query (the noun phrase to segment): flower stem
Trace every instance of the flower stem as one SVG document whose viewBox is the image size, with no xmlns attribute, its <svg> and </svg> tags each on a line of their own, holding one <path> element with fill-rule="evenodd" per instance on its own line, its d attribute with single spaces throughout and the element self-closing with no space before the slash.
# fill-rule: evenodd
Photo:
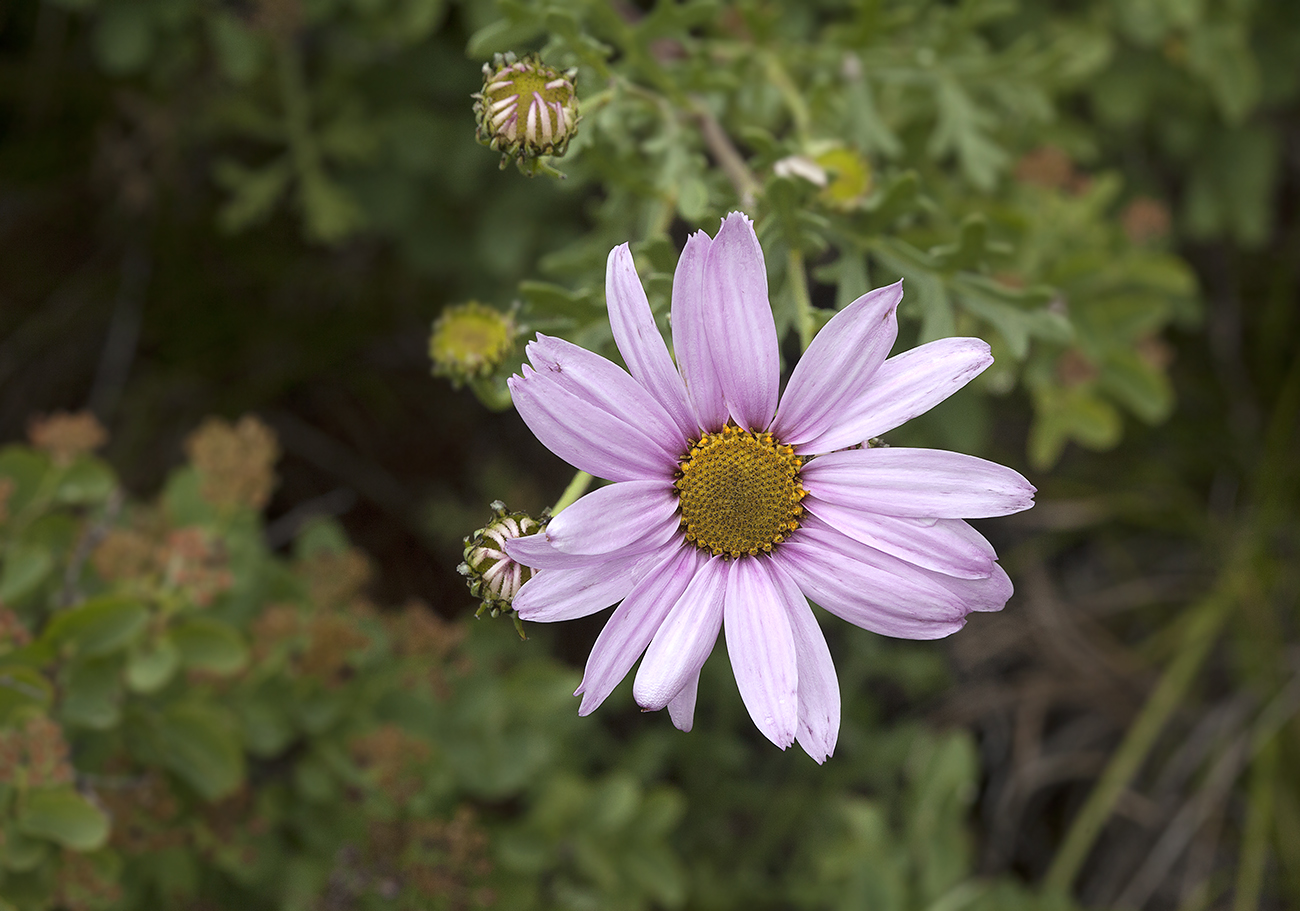
<svg viewBox="0 0 1300 911">
<path fill-rule="evenodd" d="M 1049 894 L 1066 895 L 1120 797 L 1139 770 L 1169 718 L 1186 694 L 1217 638 L 1219 631 L 1239 600 L 1242 566 L 1239 561 L 1228 569 L 1220 585 L 1203 600 L 1187 622 L 1177 655 L 1146 702 L 1071 827 L 1045 878 L 1045 889 Z"/>
<path fill-rule="evenodd" d="M 812 304 L 808 290 L 805 263 L 802 251 L 792 248 L 788 255 L 788 278 L 796 306 L 796 324 L 799 335 L 801 350 L 806 351 L 811 343 L 814 333 L 814 324 Z"/>
<path fill-rule="evenodd" d="M 551 515 L 556 515 L 575 501 L 584 494 L 593 479 L 592 475 L 584 471 L 578 471 L 551 510 Z"/>
</svg>

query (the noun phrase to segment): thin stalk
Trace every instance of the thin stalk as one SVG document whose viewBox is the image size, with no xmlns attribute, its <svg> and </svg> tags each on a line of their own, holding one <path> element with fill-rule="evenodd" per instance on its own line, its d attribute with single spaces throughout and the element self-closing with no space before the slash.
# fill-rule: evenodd
<svg viewBox="0 0 1300 911">
<path fill-rule="evenodd" d="M 551 510 L 551 515 L 556 515 L 573 503 L 586 492 L 593 479 L 592 475 L 584 471 L 578 471 Z"/>
<path fill-rule="evenodd" d="M 796 324 L 800 340 L 801 351 L 806 351 L 811 343 L 815 330 L 813 307 L 808 290 L 805 261 L 802 251 L 792 247 L 788 255 L 788 277 L 796 306 Z"/>
<path fill-rule="evenodd" d="M 1277 740 L 1271 740 L 1263 747 L 1252 768 L 1245 830 L 1243 835 L 1234 893 L 1233 911 L 1256 911 L 1259 906 L 1269 845 L 1269 832 L 1272 827 L 1272 816 L 1276 793 L 1279 747 Z"/>
<path fill-rule="evenodd" d="M 801 142 L 806 144 L 810 138 L 812 119 L 810 110 L 805 100 L 778 56 L 772 52 L 764 56 L 765 67 L 769 78 L 780 93 L 794 121 L 795 128 Z"/>
<path fill-rule="evenodd" d="M 1122 794 L 1134 778 L 1171 715 L 1182 701 L 1214 643 L 1236 600 L 1239 569 L 1228 570 L 1218 587 L 1198 605 L 1185 628 L 1178 653 L 1147 700 L 1070 829 L 1045 878 L 1045 891 L 1059 895 L 1067 893 Z"/>
<path fill-rule="evenodd" d="M 290 152 L 300 176 L 313 175 L 320 171 L 320 158 L 310 128 L 310 103 L 302 71 L 302 63 L 298 49 L 292 40 L 287 39 L 280 42 L 277 60 L 280 80 L 281 98 L 284 110 L 286 132 Z"/>
</svg>

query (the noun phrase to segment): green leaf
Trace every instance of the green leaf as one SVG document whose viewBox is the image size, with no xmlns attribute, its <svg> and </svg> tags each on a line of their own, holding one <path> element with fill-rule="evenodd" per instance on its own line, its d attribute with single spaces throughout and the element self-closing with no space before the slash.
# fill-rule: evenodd
<svg viewBox="0 0 1300 911">
<path fill-rule="evenodd" d="M 225 76 L 237 85 L 244 85 L 259 73 L 265 55 L 265 46 L 258 36 L 249 29 L 240 18 L 225 10 L 218 10 L 208 16 L 209 36 L 218 65 Z"/>
<path fill-rule="evenodd" d="M 143 630 L 148 620 L 148 610 L 135 600 L 119 596 L 106 596 L 85 602 L 79 606 L 61 611 L 50 621 L 41 639 L 56 649 L 72 649 L 76 654 L 88 656 L 104 655 L 127 647 Z"/>
<path fill-rule="evenodd" d="M 295 734 L 295 729 L 285 708 L 272 697 L 266 694 L 259 694 L 238 705 L 237 710 L 241 724 L 243 739 L 250 753 L 262 757 L 272 757 L 281 753 L 292 740 Z"/>
<path fill-rule="evenodd" d="M 218 222 L 223 230 L 234 233 L 259 223 L 269 217 L 286 190 L 293 171 L 288 160 L 281 158 L 259 168 L 248 168 L 229 159 L 218 161 L 214 167 L 213 175 L 216 182 L 232 193 L 231 198 L 219 211 Z"/>
<path fill-rule="evenodd" d="M 141 693 L 151 693 L 160 689 L 170 681 L 180 665 L 180 652 L 168 636 L 164 636 L 142 648 L 133 649 L 128 658 L 126 669 L 126 683 L 131 690 Z"/>
<path fill-rule="evenodd" d="M 104 730 L 115 726 L 121 718 L 121 686 L 120 682 L 121 660 L 116 657 L 76 660 L 64 669 L 63 696 L 60 706 L 60 715 L 66 724 L 98 730 Z"/>
<path fill-rule="evenodd" d="M 46 840 L 25 836 L 15 827 L 3 831 L 4 836 L 0 841 L 0 867 L 13 871 L 25 871 L 34 869 L 44 861 L 50 852 L 50 845 Z M 0 910 L 5 906 L 0 905 Z"/>
<path fill-rule="evenodd" d="M 310 171 L 299 174 L 299 202 L 302 208 L 308 238 L 329 244 L 338 242 L 353 234 L 363 226 L 365 221 L 364 214 L 349 192 L 321 172 Z"/>
<path fill-rule="evenodd" d="M 1214 21 L 1192 31 L 1187 44 L 1187 67 L 1202 78 L 1208 85 L 1221 113 L 1230 124 L 1240 124 L 1256 105 L 1261 93 L 1262 81 L 1245 22 L 1228 22 Z"/>
<path fill-rule="evenodd" d="M 121 74 L 137 71 L 147 62 L 154 49 L 154 33 L 150 11 L 144 4 L 136 2 L 120 2 L 107 5 L 103 10 L 93 37 L 93 47 L 101 64 L 108 73 Z"/>
<path fill-rule="evenodd" d="M 48 839 L 70 849 L 83 852 L 94 850 L 104 845 L 109 835 L 109 820 L 105 814 L 70 787 L 53 789 L 35 789 L 29 790 L 18 814 L 18 827 L 23 834 Z"/>
<path fill-rule="evenodd" d="M 216 800 L 235 791 L 244 779 L 244 757 L 233 720 L 226 711 L 216 706 L 198 703 L 182 703 L 169 706 L 154 720 L 158 751 L 163 764 L 208 800 Z"/>
<path fill-rule="evenodd" d="M 72 504 L 85 504 L 101 502 L 109 496 L 116 486 L 116 479 L 110 467 L 100 459 L 90 456 L 83 456 L 65 470 L 62 475 L 55 493 L 55 499 L 60 502 Z"/>
<path fill-rule="evenodd" d="M 494 19 L 491 23 L 480 29 L 471 36 L 466 47 L 466 55 L 471 58 L 482 59 L 491 57 L 494 53 L 512 50 L 526 45 L 543 31 L 542 23 L 536 20 L 521 22 L 502 17 Z"/>
<path fill-rule="evenodd" d="M 53 695 L 53 688 L 49 680 L 35 668 L 23 665 L 14 664 L 0 667 L 0 724 L 6 724 L 14 711 L 35 705 L 45 709 L 50 705 Z"/>
<path fill-rule="evenodd" d="M 9 478 L 15 485 L 9 497 L 7 507 L 11 517 L 25 510 L 41 487 L 42 482 L 50 468 L 48 458 L 25 447 L 15 445 L 0 449 L 0 477 Z"/>
<path fill-rule="evenodd" d="M 1031 427 L 1028 444 L 1031 463 L 1036 469 L 1049 468 L 1060 456 L 1066 443 L 1072 439 L 1089 448 L 1096 450 L 1107 450 L 1118 443 L 1122 433 L 1122 419 L 1116 408 L 1084 387 L 1069 390 L 1053 389 L 1039 390 L 1036 395 L 1035 421 Z"/>
<path fill-rule="evenodd" d="M 5 557 L 3 571 L 0 575 L 0 602 L 17 602 L 31 593 L 44 582 L 54 566 L 53 556 L 47 548 L 36 545 L 19 543 L 12 546 Z"/>
<path fill-rule="evenodd" d="M 192 616 L 174 624 L 170 631 L 170 637 L 186 667 L 223 675 L 233 674 L 244 667 L 248 659 L 248 651 L 242 638 L 235 628 L 215 618 L 206 616 Z"/>
<path fill-rule="evenodd" d="M 1113 353 L 1103 365 L 1098 382 L 1100 387 L 1142 420 L 1151 424 L 1159 423 L 1167 418 L 1173 409 L 1174 395 L 1172 385 L 1166 375 L 1143 360 L 1133 351 L 1126 350 Z"/>
</svg>

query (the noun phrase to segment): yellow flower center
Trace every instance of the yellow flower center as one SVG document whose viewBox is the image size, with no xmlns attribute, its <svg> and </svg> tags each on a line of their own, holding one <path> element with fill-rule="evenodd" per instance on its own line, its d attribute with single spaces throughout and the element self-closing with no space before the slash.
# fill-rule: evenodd
<svg viewBox="0 0 1300 911">
<path fill-rule="evenodd" d="M 705 434 L 690 450 L 680 464 L 680 478 L 674 483 L 679 493 L 682 526 L 689 541 L 705 551 L 734 558 L 769 551 L 798 527 L 803 508 L 800 503 L 806 493 L 798 477 L 802 462 L 791 447 L 780 443 L 769 433 L 755 434 L 730 424 L 718 433 Z"/>
</svg>

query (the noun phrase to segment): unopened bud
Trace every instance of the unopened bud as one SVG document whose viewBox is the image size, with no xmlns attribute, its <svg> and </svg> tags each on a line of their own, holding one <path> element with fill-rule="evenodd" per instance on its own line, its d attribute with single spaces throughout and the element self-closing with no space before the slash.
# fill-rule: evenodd
<svg viewBox="0 0 1300 911">
<path fill-rule="evenodd" d="M 539 521 L 524 513 L 510 513 L 501 501 L 491 503 L 494 518 L 484 527 L 465 539 L 464 560 L 458 567 L 458 571 L 466 577 L 471 594 L 483 602 L 475 616 L 487 613 L 494 618 L 506 612 L 514 619 L 519 635 L 523 638 L 522 624 L 512 607 L 512 602 L 519 590 L 533 575 L 533 570 L 514 560 L 507 554 L 505 545 L 508 540 L 535 534 L 543 527 L 544 521 Z"/>
<path fill-rule="evenodd" d="M 497 54 L 492 62 L 483 65 L 484 85 L 481 93 L 475 93 L 476 137 L 480 143 L 502 152 L 502 168 L 510 159 L 518 159 L 521 168 L 529 173 L 524 164 L 543 155 L 562 156 L 576 132 L 579 118 L 575 84 L 578 70 L 559 71 L 543 64 L 536 55 L 529 54 L 520 59 L 512 53 Z"/>
</svg>

